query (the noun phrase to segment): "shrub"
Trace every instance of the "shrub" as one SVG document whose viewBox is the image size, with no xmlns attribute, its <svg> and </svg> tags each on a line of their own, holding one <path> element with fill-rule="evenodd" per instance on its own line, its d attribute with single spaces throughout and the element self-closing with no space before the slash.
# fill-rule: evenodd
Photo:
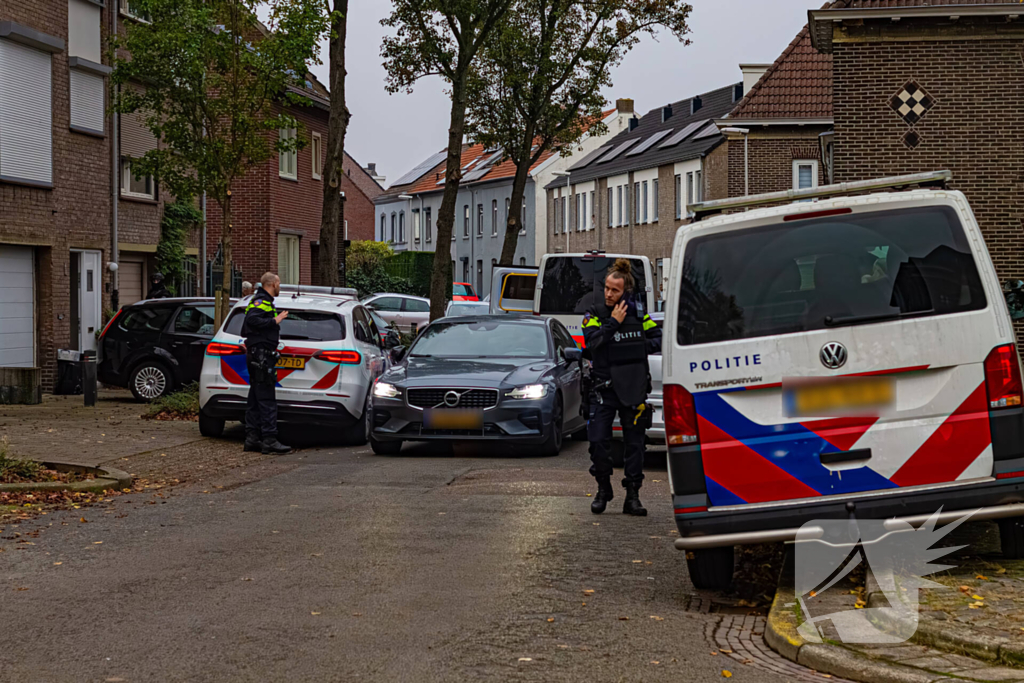
<svg viewBox="0 0 1024 683">
<path fill-rule="evenodd" d="M 31 480 L 38 478 L 45 468 L 39 462 L 17 458 L 11 454 L 8 440 L 6 436 L 0 439 L 0 482 L 7 482 L 25 479 Z"/>
<path fill-rule="evenodd" d="M 174 419 L 185 420 L 193 420 L 198 419 L 199 411 L 199 390 L 198 383 L 194 382 L 175 392 L 167 395 L 150 404 L 144 417 L 151 419 L 170 420 Z"/>
</svg>

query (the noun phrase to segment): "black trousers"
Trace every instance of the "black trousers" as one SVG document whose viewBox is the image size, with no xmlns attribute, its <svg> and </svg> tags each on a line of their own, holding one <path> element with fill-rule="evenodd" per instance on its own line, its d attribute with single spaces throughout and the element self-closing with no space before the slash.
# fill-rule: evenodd
<svg viewBox="0 0 1024 683">
<path fill-rule="evenodd" d="M 601 390 L 599 403 L 597 392 L 591 394 L 590 417 L 587 428 L 592 465 L 589 473 L 600 482 L 610 478 L 614 472 L 610 452 L 612 436 L 612 427 L 615 416 L 618 415 L 623 430 L 624 454 L 624 476 L 622 480 L 622 486 L 640 488 L 644 479 L 643 468 L 645 445 L 645 428 L 633 426 L 636 412 L 633 408 L 622 404 L 611 390 Z"/>
<path fill-rule="evenodd" d="M 248 395 L 245 425 L 247 436 L 262 440 L 266 440 L 277 436 L 277 429 L 276 377 L 272 375 L 265 380 L 259 382 L 256 378 L 262 378 L 261 371 L 249 361 L 248 366 L 250 381 L 250 387 Z"/>
</svg>

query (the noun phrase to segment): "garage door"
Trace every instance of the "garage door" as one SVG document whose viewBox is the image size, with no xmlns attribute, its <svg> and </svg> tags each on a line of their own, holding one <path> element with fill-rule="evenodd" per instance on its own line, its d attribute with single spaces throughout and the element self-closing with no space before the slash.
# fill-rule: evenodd
<svg viewBox="0 0 1024 683">
<path fill-rule="evenodd" d="M 0 245 L 0 367 L 34 367 L 34 280 L 33 271 L 34 255 L 31 247 Z"/>
<path fill-rule="evenodd" d="M 122 306 L 132 304 L 143 299 L 144 295 L 143 289 L 144 283 L 144 257 L 140 256 L 121 255 L 119 261 L 118 285 L 119 289 L 119 301 Z"/>
</svg>

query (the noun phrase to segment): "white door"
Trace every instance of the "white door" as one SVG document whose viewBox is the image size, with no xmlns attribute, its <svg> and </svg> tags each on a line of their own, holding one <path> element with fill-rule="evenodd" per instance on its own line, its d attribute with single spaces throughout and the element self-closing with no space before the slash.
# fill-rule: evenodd
<svg viewBox="0 0 1024 683">
<path fill-rule="evenodd" d="M 79 351 L 96 350 L 96 332 L 100 329 L 102 289 L 101 255 L 100 251 L 84 251 L 76 253 L 80 259 L 79 276 L 79 310 L 80 330 Z"/>
<path fill-rule="evenodd" d="M 34 367 L 34 256 L 32 247 L 0 245 L 0 367 Z"/>
</svg>

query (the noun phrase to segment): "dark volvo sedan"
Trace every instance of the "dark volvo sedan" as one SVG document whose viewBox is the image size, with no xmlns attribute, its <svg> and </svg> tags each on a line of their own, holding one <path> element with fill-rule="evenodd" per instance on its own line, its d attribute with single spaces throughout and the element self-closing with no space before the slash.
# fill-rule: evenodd
<svg viewBox="0 0 1024 683">
<path fill-rule="evenodd" d="M 582 353 L 564 326 L 556 320 L 543 318 L 483 315 L 439 319 L 424 329 L 400 362 L 379 378 L 373 390 L 373 429 L 370 442 L 375 454 L 398 454 L 403 441 L 451 440 L 491 440 L 537 446 L 544 455 L 556 455 L 561 448 L 564 436 L 585 428 L 581 397 Z"/>
</svg>

